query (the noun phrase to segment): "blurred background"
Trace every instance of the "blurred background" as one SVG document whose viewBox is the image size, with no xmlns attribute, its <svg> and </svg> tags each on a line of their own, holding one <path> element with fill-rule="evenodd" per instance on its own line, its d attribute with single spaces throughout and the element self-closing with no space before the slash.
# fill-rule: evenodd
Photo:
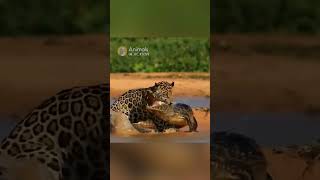
<svg viewBox="0 0 320 180">
<path fill-rule="evenodd" d="M 109 15 L 109 2 L 97 0 L 82 0 L 78 1 L 70 0 L 50 0 L 46 1 L 36 0 L 0 0 L 0 7 L 0 99 L 0 140 L 10 132 L 17 122 L 21 120 L 27 114 L 46 99 L 54 95 L 64 89 L 68 89 L 75 86 L 94 85 L 109 82 L 108 65 L 108 52 Z M 109 139 L 109 134 L 106 134 L 106 139 Z"/>
<path fill-rule="evenodd" d="M 254 1 L 252 0 L 241 0 L 237 1 L 231 0 L 227 0 L 223 1 L 211 1 L 211 15 L 212 13 L 211 22 L 211 27 L 213 32 L 222 33 L 275 33 L 306 34 L 318 34 L 320 30 L 320 11 L 319 13 L 320 2 L 316 0 L 271 0 L 267 1 L 259 0 Z"/>
<path fill-rule="evenodd" d="M 315 82 L 319 81 L 320 77 L 317 70 L 319 65 L 320 49 L 319 32 L 320 34 L 320 5 L 319 1 L 311 0 L 281 0 L 261 1 L 241 0 L 237 1 L 227 0 L 225 1 L 212 1 L 211 6 L 211 30 L 212 34 L 211 45 L 213 66 L 212 71 L 217 78 L 212 87 L 216 88 L 215 107 L 216 111 L 238 111 L 242 112 L 253 111 L 292 112 L 304 112 L 308 114 L 316 114 L 320 109 L 320 100 L 317 94 L 320 87 Z"/>
<path fill-rule="evenodd" d="M 57 35 L 70 34 L 105 33 L 109 28 L 109 9 L 110 3 L 106 1 L 96 0 L 91 1 L 87 0 L 76 1 L 72 0 L 62 1 L 64 0 L 49 0 L 45 1 L 37 0 L 26 1 L 12 0 L 2 0 L 0 3 L 0 23 L 1 27 L 0 32 L 0 36 L 17 36 L 44 35 L 53 34 Z"/>
<path fill-rule="evenodd" d="M 314 157 L 319 155 L 317 139 L 320 139 L 320 98 L 318 94 L 320 87 L 318 83 L 320 79 L 320 64 L 319 60 L 320 40 L 320 2 L 315 0 L 272 0 L 268 1 L 256 0 L 224 0 L 217 1 L 211 1 L 211 34 L 212 74 L 215 78 L 211 79 L 213 91 L 213 101 L 212 105 L 215 111 L 214 131 L 226 130 L 243 134 L 255 139 L 262 147 L 269 164 L 269 170 L 274 179 L 288 180 L 295 179 L 319 179 L 319 161 Z M 304 177 L 300 176 L 309 162 L 314 163 L 312 171 L 307 171 Z M 283 148 L 287 149 L 277 154 L 275 149 Z"/>
<path fill-rule="evenodd" d="M 41 102 L 45 98 L 54 94 L 58 91 L 75 86 L 94 84 L 102 83 L 108 81 L 108 49 L 109 15 L 109 2 L 105 1 L 93 1 L 85 0 L 77 1 L 69 0 L 65 1 L 59 0 L 50 0 L 46 1 L 34 0 L 29 1 L 1 0 L 0 5 L 0 81 L 1 85 L 0 90 L 0 119 L 6 119 L 12 117 L 21 118 L 35 106 Z"/>
</svg>

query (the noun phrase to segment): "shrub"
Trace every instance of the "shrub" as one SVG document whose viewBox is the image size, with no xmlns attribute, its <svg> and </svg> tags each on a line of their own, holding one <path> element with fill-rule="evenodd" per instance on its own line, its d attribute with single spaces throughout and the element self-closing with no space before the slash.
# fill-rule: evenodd
<svg viewBox="0 0 320 180">
<path fill-rule="evenodd" d="M 110 51 L 111 61 L 111 72 L 192 72 L 196 71 L 201 72 L 209 72 L 209 43 L 208 39 L 179 38 L 111 38 L 111 47 Z M 149 51 L 149 56 L 128 56 L 122 57 L 117 54 L 117 50 L 119 46 L 134 47 L 147 47 Z"/>
</svg>

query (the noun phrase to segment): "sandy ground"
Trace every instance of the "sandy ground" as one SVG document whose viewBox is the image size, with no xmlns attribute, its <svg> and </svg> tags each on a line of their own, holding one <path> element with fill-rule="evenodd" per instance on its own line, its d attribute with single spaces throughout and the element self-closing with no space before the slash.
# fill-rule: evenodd
<svg viewBox="0 0 320 180">
<path fill-rule="evenodd" d="M 209 73 L 177 73 L 173 72 L 171 73 L 113 73 L 110 75 L 111 97 L 115 97 L 119 96 L 128 90 L 131 89 L 153 86 L 155 82 L 164 81 L 173 82 L 174 80 L 175 84 L 173 91 L 173 96 L 201 96 L 210 97 L 210 77 Z"/>
<path fill-rule="evenodd" d="M 194 111 L 194 117 L 197 119 L 198 123 L 198 131 L 203 132 L 201 131 L 210 132 L 210 112 L 205 112 L 196 110 L 192 110 Z"/>
</svg>

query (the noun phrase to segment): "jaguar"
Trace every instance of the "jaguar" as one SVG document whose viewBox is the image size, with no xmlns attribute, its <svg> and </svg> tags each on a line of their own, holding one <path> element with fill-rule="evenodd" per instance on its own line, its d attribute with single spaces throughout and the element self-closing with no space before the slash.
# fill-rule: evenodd
<svg viewBox="0 0 320 180">
<path fill-rule="evenodd" d="M 16 169 L 27 171 L 42 169 L 41 172 L 47 172 L 43 179 L 62 180 L 104 180 L 108 178 L 108 171 L 109 143 L 107 143 L 109 139 L 109 127 L 108 122 L 110 106 L 109 99 L 109 84 L 101 84 L 101 85 L 77 87 L 64 90 L 45 100 L 38 106 L 33 109 L 26 117 L 22 119 L 1 143 L 0 150 L 0 180 L 6 180 L 16 175 L 24 174 L 20 172 L 11 172 Z"/>
<path fill-rule="evenodd" d="M 166 81 L 162 81 L 160 82 L 156 82 L 153 86 L 145 88 L 133 89 L 126 92 L 116 99 L 112 105 L 110 109 L 111 117 L 111 124 L 113 129 L 123 126 L 133 131 L 137 130 L 139 132 L 163 132 L 167 129 L 174 128 L 174 126 L 168 123 L 162 119 L 156 116 L 150 111 L 147 108 L 148 105 L 152 105 L 155 101 L 160 101 L 167 104 L 171 104 L 173 99 L 172 94 L 172 90 L 174 86 L 174 82 L 170 83 Z"/>
</svg>

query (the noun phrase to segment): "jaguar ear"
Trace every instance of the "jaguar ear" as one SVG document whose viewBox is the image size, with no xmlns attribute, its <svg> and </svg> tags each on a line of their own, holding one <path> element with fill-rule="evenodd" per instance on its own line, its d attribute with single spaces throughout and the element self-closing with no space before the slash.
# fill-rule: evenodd
<svg viewBox="0 0 320 180">
<path fill-rule="evenodd" d="M 174 87 L 174 82 L 173 83 L 172 81 L 171 86 Z"/>
<path fill-rule="evenodd" d="M 155 85 L 156 87 L 160 84 L 156 83 L 155 83 L 154 87 Z"/>
</svg>

